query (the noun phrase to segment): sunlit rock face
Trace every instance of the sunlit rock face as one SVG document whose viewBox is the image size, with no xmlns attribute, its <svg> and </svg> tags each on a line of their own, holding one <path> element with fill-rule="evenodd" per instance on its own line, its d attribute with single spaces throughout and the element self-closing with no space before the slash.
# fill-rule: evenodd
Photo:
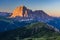
<svg viewBox="0 0 60 40">
<path fill-rule="evenodd" d="M 16 8 L 15 9 L 13 12 L 12 16 L 10 17 L 16 17 L 17 16 L 24 17 L 28 17 L 27 13 L 28 11 L 28 9 L 24 6 L 20 6 Z"/>
<path fill-rule="evenodd" d="M 11 17 L 12 18 L 17 18 L 15 19 L 20 20 L 25 19 L 23 20 L 28 19 L 35 19 L 40 21 L 44 21 L 51 20 L 51 17 L 42 10 L 37 10 L 33 11 L 29 9 L 24 6 L 20 6 L 16 8 L 15 9 L 12 14 Z"/>
</svg>

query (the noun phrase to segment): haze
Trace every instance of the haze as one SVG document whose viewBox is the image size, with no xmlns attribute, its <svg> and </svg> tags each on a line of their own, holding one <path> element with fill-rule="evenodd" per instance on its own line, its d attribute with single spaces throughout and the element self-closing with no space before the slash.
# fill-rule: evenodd
<svg viewBox="0 0 60 40">
<path fill-rule="evenodd" d="M 60 0 L 0 0 L 0 12 L 11 12 L 18 6 L 23 5 L 29 8 L 29 9 L 36 10 L 43 10 L 48 14 L 52 16 L 55 16 L 60 17 Z"/>
</svg>

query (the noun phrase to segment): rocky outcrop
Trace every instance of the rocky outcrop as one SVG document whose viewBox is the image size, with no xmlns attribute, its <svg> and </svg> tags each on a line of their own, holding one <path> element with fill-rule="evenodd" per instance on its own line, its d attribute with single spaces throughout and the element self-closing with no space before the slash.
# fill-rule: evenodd
<svg viewBox="0 0 60 40">
<path fill-rule="evenodd" d="M 25 6 L 21 6 L 16 8 L 15 9 L 13 12 L 12 16 L 10 17 L 14 17 L 18 16 L 23 17 L 27 17 L 28 16 L 27 13 L 28 15 L 27 11 L 28 11 L 26 7 Z"/>
</svg>

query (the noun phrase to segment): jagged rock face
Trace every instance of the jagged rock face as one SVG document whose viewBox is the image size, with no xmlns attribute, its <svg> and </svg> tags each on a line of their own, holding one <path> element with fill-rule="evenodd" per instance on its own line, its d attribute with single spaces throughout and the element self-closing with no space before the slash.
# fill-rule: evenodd
<svg viewBox="0 0 60 40">
<path fill-rule="evenodd" d="M 29 9 L 28 9 L 24 6 L 19 6 L 21 7 L 17 7 L 13 12 L 11 16 L 12 17 L 19 19 L 32 19 L 40 20 L 45 21 L 50 20 L 51 17 L 48 15 L 42 10 L 37 10 L 33 11 Z M 19 17 L 20 17 L 21 18 L 19 18 Z"/>
<path fill-rule="evenodd" d="M 20 6 L 16 8 L 15 9 L 13 12 L 12 16 L 10 17 L 17 17 L 15 16 L 25 17 L 29 17 L 27 16 L 31 17 L 34 16 L 32 17 L 40 16 L 44 17 L 43 16 L 45 17 L 48 16 L 45 12 L 41 10 L 37 10 L 33 11 L 29 9 L 28 9 L 24 6 Z"/>
<path fill-rule="evenodd" d="M 13 12 L 12 16 L 10 17 L 14 17 L 18 16 L 23 17 L 27 17 L 28 16 L 27 13 L 28 9 L 24 6 L 19 6 L 21 7 L 17 7 Z"/>
</svg>

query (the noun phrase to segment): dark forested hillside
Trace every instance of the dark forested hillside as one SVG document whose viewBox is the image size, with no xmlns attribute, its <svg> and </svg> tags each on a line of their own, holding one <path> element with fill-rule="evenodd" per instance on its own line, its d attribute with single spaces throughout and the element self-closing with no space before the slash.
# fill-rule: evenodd
<svg viewBox="0 0 60 40">
<path fill-rule="evenodd" d="M 26 25 L 31 24 L 24 21 L 21 21 L 21 22 L 13 20 L 13 19 L 2 17 L 0 17 L 0 32 L 2 32 L 10 30 L 14 30 L 14 29 L 22 27 Z"/>
<path fill-rule="evenodd" d="M 60 40 L 60 34 L 58 31 L 54 31 L 56 30 L 52 27 L 47 25 L 47 24 L 40 22 L 36 22 L 38 23 L 32 23 L 29 25 L 23 26 L 25 27 L 18 28 L 14 30 L 4 32 L 0 33 L 0 40 Z"/>
</svg>

